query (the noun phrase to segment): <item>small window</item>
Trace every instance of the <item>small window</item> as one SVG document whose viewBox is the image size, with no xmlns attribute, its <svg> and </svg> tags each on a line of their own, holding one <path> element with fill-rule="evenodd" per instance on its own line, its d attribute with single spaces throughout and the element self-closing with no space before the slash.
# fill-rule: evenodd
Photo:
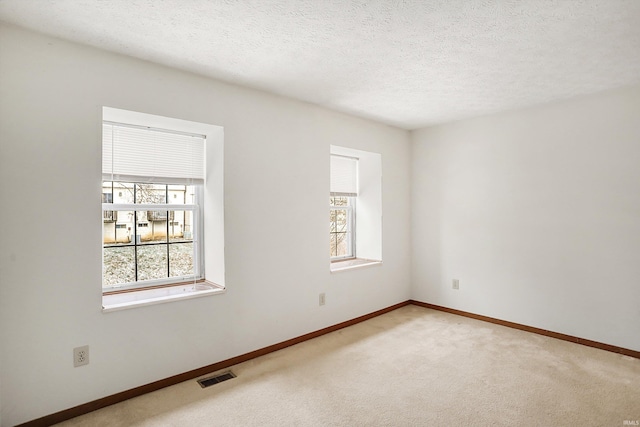
<svg viewBox="0 0 640 427">
<path fill-rule="evenodd" d="M 331 271 L 333 271 L 380 263 L 382 259 L 381 228 L 382 224 L 381 182 L 382 183 L 380 154 L 331 145 L 330 150 L 330 186 L 329 209 L 329 242 Z"/>
</svg>

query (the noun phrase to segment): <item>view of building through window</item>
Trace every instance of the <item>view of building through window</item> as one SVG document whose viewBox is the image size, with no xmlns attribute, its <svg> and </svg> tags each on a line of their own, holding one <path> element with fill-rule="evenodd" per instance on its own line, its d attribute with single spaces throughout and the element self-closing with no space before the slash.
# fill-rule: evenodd
<svg viewBox="0 0 640 427">
<path fill-rule="evenodd" d="M 119 286 L 147 280 L 194 276 L 194 206 L 196 202 L 196 186 L 154 184 L 123 182 L 103 182 L 102 191 L 102 203 L 118 205 L 118 209 L 111 210 L 103 209 L 103 287 Z M 172 210 L 162 209 L 163 205 L 172 205 Z M 176 205 L 186 205 L 184 210 L 176 209 Z M 141 210 L 136 209 L 135 205 L 143 205 Z"/>
</svg>

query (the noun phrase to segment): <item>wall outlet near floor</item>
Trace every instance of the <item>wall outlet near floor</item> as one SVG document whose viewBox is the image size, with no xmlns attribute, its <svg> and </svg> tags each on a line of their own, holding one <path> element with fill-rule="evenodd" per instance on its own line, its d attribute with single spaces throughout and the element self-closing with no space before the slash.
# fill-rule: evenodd
<svg viewBox="0 0 640 427">
<path fill-rule="evenodd" d="M 77 367 L 89 364 L 89 345 L 85 346 L 79 347 L 73 349 L 73 355 L 74 367 Z"/>
<path fill-rule="evenodd" d="M 321 306 L 325 305 L 325 293 L 320 293 L 319 296 L 319 305 Z"/>
<path fill-rule="evenodd" d="M 459 290 L 459 280 L 457 279 L 453 279 L 452 284 L 452 288 L 455 290 Z"/>
</svg>

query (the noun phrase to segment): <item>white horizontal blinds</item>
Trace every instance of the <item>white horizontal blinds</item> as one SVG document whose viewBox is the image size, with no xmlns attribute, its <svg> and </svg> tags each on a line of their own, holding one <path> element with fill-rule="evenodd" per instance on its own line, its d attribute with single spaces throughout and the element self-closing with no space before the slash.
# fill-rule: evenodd
<svg viewBox="0 0 640 427">
<path fill-rule="evenodd" d="M 330 168 L 330 174 L 331 178 L 330 183 L 330 194 L 333 196 L 357 196 L 358 192 L 358 159 L 356 158 L 336 155 L 331 155 Z"/>
<path fill-rule="evenodd" d="M 204 184 L 204 149 L 205 137 L 201 135 L 186 134 L 150 128 L 107 122 L 103 122 L 103 159 L 102 166 L 103 180 L 110 181 L 143 182 L 147 183 L 156 182 L 166 184 Z"/>
</svg>

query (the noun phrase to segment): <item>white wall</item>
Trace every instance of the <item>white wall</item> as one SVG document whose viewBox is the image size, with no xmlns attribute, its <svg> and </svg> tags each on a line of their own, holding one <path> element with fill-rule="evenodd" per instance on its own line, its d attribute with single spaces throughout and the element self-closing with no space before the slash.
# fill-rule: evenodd
<svg viewBox="0 0 640 427">
<path fill-rule="evenodd" d="M 640 350 L 640 102 L 640 86 L 535 108 L 423 129 L 412 133 L 412 297 L 418 300 L 633 349 Z M 451 280 L 460 279 L 460 291 L 451 290 Z"/>
<path fill-rule="evenodd" d="M 410 150 L 408 132 L 252 90 L 232 86 L 187 73 L 69 43 L 4 25 L 0 29 L 0 201 L 12 200 L 16 206 L 1 206 L 0 217 L 3 233 L 0 248 L 0 337 L 2 426 L 9 426 L 235 356 L 380 309 L 410 298 L 409 286 Z M 225 188 L 226 294 L 105 314 L 101 313 L 101 107 L 112 107 L 224 126 Z M 382 153 L 383 164 L 384 265 L 331 275 L 328 268 L 327 199 L 329 184 L 329 144 Z M 92 349 L 89 366 L 72 368 L 72 348 L 87 344 Z M 326 292 L 326 306 L 318 307 L 318 292 Z"/>
</svg>

